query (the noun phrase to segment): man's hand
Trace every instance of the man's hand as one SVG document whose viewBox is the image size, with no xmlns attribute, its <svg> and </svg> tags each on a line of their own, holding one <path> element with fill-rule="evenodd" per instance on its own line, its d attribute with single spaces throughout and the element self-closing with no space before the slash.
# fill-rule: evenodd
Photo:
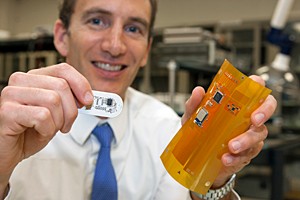
<svg viewBox="0 0 300 200">
<path fill-rule="evenodd" d="M 87 80 L 78 72 L 72 67 L 66 64 L 59 64 L 52 66 L 33 70 L 26 73 L 19 72 L 12 74 L 6 87 L 1 91 L 0 108 L 0 192 L 7 183 L 11 173 L 17 164 L 24 159 L 36 153 L 46 146 L 56 133 L 59 130 L 64 133 L 69 131 L 77 115 L 77 106 L 88 105 L 92 103 L 93 99 L 90 86 Z"/>
<path fill-rule="evenodd" d="M 275 98 L 273 96 L 269 95 L 265 101 L 258 109 L 253 112 L 251 116 L 251 120 L 252 124 L 248 130 L 230 141 L 228 145 L 230 152 L 223 155 L 221 161 L 222 159 L 223 166 L 216 179 L 211 188 L 218 188 L 225 184 L 232 174 L 236 173 L 249 164 L 252 159 L 258 155 L 264 145 L 264 141 L 268 134 L 267 128 L 264 124 L 271 116 L 274 112 L 277 105 Z M 193 91 L 191 97 L 186 103 L 186 110 L 182 118 L 182 124 L 186 122 L 192 114 L 198 107 L 201 101 L 205 94 L 204 88 L 200 87 L 196 87 Z M 263 85 L 265 84 L 261 78 L 257 76 L 249 76 L 254 80 Z"/>
</svg>

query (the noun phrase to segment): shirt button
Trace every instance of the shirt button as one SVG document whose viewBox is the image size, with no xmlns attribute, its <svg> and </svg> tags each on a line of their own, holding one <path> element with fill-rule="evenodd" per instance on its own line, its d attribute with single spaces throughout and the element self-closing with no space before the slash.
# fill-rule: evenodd
<svg viewBox="0 0 300 200">
<path fill-rule="evenodd" d="M 93 161 L 93 165 L 96 165 L 97 163 L 97 159 L 94 159 Z"/>
</svg>

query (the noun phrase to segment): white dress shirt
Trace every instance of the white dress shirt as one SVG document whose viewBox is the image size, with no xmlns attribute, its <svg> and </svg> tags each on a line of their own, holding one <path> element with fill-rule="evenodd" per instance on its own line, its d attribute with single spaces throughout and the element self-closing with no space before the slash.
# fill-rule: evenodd
<svg viewBox="0 0 300 200">
<path fill-rule="evenodd" d="M 171 199 L 174 200 L 184 200 L 189 198 L 189 191 L 180 185 L 168 175 L 160 159 L 160 156 L 166 146 L 179 129 L 181 125 L 179 117 L 173 110 L 157 100 L 147 95 L 141 93 L 129 87 L 126 95 L 123 110 L 119 116 L 115 118 L 107 120 L 114 132 L 114 139 L 111 148 L 111 156 L 117 179 L 118 187 L 118 196 L 119 200 L 146 200 L 150 199 L 163 200 Z M 90 133 L 96 125 L 106 122 L 94 116 L 79 114 L 69 134 L 57 133 L 53 139 L 43 150 L 20 163 L 16 168 L 10 180 L 11 191 L 7 199 L 20 200 L 88 200 L 90 197 L 96 161 L 99 149 L 99 141 Z"/>
</svg>

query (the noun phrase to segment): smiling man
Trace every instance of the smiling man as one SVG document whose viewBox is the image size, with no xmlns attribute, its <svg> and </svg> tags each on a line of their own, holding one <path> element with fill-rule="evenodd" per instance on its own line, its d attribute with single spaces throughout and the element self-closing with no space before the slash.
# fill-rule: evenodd
<svg viewBox="0 0 300 200">
<path fill-rule="evenodd" d="M 127 89 L 134 79 L 140 67 L 145 66 L 152 41 L 149 40 L 150 28 L 151 6 L 149 0 L 121 1 L 115 1 L 105 0 L 103 1 L 78 1 L 75 5 L 73 14 L 70 20 L 69 26 L 66 30 L 64 21 L 58 20 L 55 25 L 55 44 L 59 52 L 67 58 L 67 62 L 74 67 L 87 78 L 93 89 L 118 93 L 123 99 Z"/>
<path fill-rule="evenodd" d="M 199 198 L 173 180 L 165 170 L 160 160 L 160 156 L 167 144 L 196 108 L 204 95 L 204 90 L 200 87 L 195 88 L 186 105 L 186 111 L 182 119 L 169 107 L 149 96 L 141 93 L 130 87 L 139 69 L 146 64 L 152 41 L 151 33 L 156 13 L 156 0 L 63 0 L 59 19 L 55 22 L 54 35 L 54 43 L 60 54 L 66 57 L 66 63 L 56 65 L 30 71 L 26 73 L 17 72 L 10 77 L 8 86 L 1 92 L 0 118 L 0 197 L 8 199 L 28 199 L 73 200 L 94 199 L 94 188 L 97 188 L 98 166 L 97 162 L 103 157 L 97 154 L 104 145 L 100 144 L 93 130 L 98 126 L 111 127 L 112 138 L 109 159 L 112 166 L 116 183 L 111 186 L 109 177 L 106 189 L 97 191 L 95 199 L 103 199 L 99 197 L 108 189 L 114 193 L 104 199 L 172 199 L 195 199 Z M 217 192 L 221 188 L 227 188 L 226 193 L 217 198 L 236 198 L 230 184 L 232 175 L 240 170 L 246 165 L 259 153 L 267 136 L 267 129 L 263 124 L 275 110 L 276 100 L 270 95 L 265 102 L 251 115 L 252 125 L 246 132 L 229 142 L 229 152 L 222 156 L 223 167 L 212 187 L 209 194 Z M 123 110 L 117 118 L 105 119 L 78 113 L 78 106 L 89 105 L 93 102 L 92 89 L 119 94 L 124 102 Z M 252 77 L 263 84 L 259 78 Z"/>
</svg>

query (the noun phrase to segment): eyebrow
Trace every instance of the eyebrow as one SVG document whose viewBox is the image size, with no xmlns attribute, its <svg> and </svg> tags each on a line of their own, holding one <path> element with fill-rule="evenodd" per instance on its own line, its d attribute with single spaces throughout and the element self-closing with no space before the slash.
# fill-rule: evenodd
<svg viewBox="0 0 300 200">
<path fill-rule="evenodd" d="M 82 19 L 86 19 L 87 18 L 91 15 L 95 14 L 99 14 L 112 15 L 112 13 L 106 10 L 99 8 L 94 8 L 90 9 L 84 12 L 82 16 Z"/>
<path fill-rule="evenodd" d="M 98 8 L 93 8 L 91 9 L 90 9 L 84 12 L 82 16 L 82 19 L 86 19 L 87 18 L 91 15 L 96 14 L 102 14 L 110 16 L 114 15 L 109 11 L 104 9 Z M 146 20 L 140 17 L 130 17 L 129 20 L 135 22 L 139 23 L 146 27 L 147 28 L 149 28 L 149 22 Z"/>
<path fill-rule="evenodd" d="M 140 23 L 141 24 L 147 28 L 149 28 L 149 24 L 145 19 L 138 17 L 131 17 L 130 20 L 134 22 Z"/>
</svg>

